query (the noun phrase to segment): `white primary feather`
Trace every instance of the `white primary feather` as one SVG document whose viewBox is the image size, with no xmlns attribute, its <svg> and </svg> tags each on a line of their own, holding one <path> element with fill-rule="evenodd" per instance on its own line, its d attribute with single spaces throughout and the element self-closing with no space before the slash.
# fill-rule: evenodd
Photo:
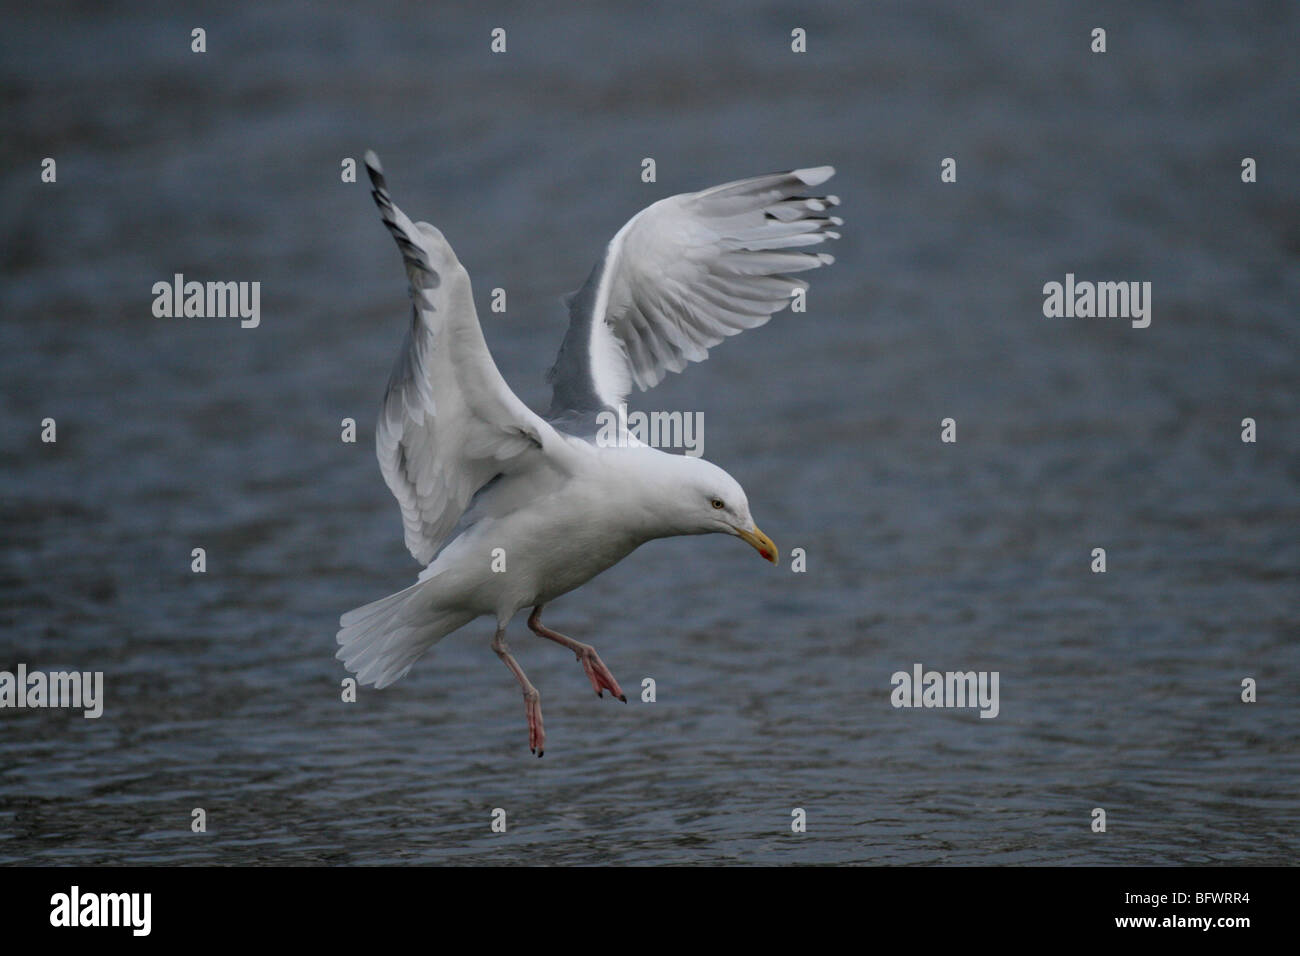
<svg viewBox="0 0 1300 956">
<path fill-rule="evenodd" d="M 642 391 L 659 383 L 667 371 L 681 372 L 688 362 L 705 361 L 709 349 L 726 337 L 763 324 L 792 300 L 796 290 L 807 289 L 807 281 L 790 275 L 832 263 L 834 257 L 811 249 L 840 235 L 835 230 L 843 220 L 825 213 L 840 201 L 834 196 L 808 197 L 801 194 L 831 178 L 835 169 L 826 165 L 731 182 L 698 192 L 673 196 L 645 208 L 621 228 L 607 247 L 596 292 L 591 299 L 576 298 L 592 315 L 575 315 L 574 321 L 590 321 L 588 349 L 590 385 L 603 404 L 612 408 L 624 399 L 634 382 Z"/>
<path fill-rule="evenodd" d="M 508 387 L 495 365 L 484 341 L 474 305 L 469 277 L 441 233 L 427 222 L 413 223 L 391 200 L 379 161 L 373 152 L 366 152 L 366 162 L 383 220 L 398 244 L 407 271 L 413 305 L 411 324 L 389 381 L 376 431 L 376 450 L 383 475 L 401 507 L 407 548 L 418 561 L 427 565 L 456 524 L 475 492 L 498 473 L 510 474 L 540 465 L 544 453 L 562 456 L 564 443 L 547 423 L 526 407 Z"/>
</svg>

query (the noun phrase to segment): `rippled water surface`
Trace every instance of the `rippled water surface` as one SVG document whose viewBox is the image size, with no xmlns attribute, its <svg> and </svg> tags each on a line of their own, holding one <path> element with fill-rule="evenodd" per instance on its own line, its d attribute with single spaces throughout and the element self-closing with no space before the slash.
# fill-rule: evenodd
<svg viewBox="0 0 1300 956">
<path fill-rule="evenodd" d="M 674 12 L 365 6 L 325 2 L 185 9 L 185 4 L 34 6 L 5 20 L 2 68 L 0 668 L 103 670 L 105 714 L 0 710 L 0 863 L 1292 863 L 1298 846 L 1297 293 L 1300 287 L 1296 8 L 1293 4 L 1012 5 L 695 3 Z M 805 548 L 807 573 L 771 568 L 737 541 L 715 537 L 658 541 L 547 610 L 550 625 L 595 644 L 626 689 L 656 680 L 656 703 L 597 701 L 572 656 L 514 626 L 514 648 L 545 699 L 547 755 L 530 758 L 517 687 L 491 652 L 486 619 L 450 636 L 397 685 L 343 704 L 333 638 L 339 613 L 407 585 L 416 574 L 372 452 L 372 421 L 407 314 L 400 262 L 363 186 L 340 183 L 340 159 L 378 149 L 399 204 L 443 229 L 472 275 L 488 340 L 506 379 L 534 406 L 566 320 L 558 296 L 577 286 L 614 230 L 654 198 L 772 169 L 833 162 L 846 221 L 835 267 L 815 275 L 806 315 L 784 314 L 634 402 L 635 407 L 703 412 L 706 454 L 745 484 L 757 521 L 784 549 Z M 914 665 L 1000 672 L 1000 714 L 891 708 L 890 675 Z M 262 324 L 153 318 L 151 285 L 174 275 L 262 283 Z M 1065 276 L 1152 282 L 1152 324 L 1042 317 L 1042 285 Z M 1088 53 L 1088 33 L 1106 25 L 1110 52 Z M 958 183 L 939 183 L 941 158 L 958 159 Z M 340 419 L 361 423 L 356 445 L 339 442 Z M 507 54 L 488 52 L 492 27 L 507 28 Z M 38 182 L 44 156 L 57 158 L 58 184 Z M 1239 702 L 1242 678 L 1258 680 L 1259 703 Z M 789 52 L 793 27 L 808 30 L 808 54 Z M 1258 160 L 1258 183 L 1240 182 L 1241 157 Z M 1108 573 L 1089 573 L 1092 548 L 1107 549 Z M 494 807 L 508 810 L 509 833 L 489 832 Z M 38 441 L 44 417 L 58 421 L 57 445 Z M 808 811 L 808 833 L 789 832 L 793 807 Z M 496 286 L 508 289 L 507 314 L 487 309 Z M 192 548 L 207 549 L 207 574 L 190 573 Z M 1108 810 L 1108 833 L 1090 832 L 1092 808 Z M 957 444 L 938 441 L 944 417 L 958 421 Z M 207 54 L 188 50 L 196 25 L 207 29 Z M 190 833 L 194 807 L 208 811 L 208 833 Z M 1240 442 L 1242 418 L 1258 422 L 1259 442 Z M 640 182 L 642 158 L 656 158 L 658 182 Z"/>
</svg>

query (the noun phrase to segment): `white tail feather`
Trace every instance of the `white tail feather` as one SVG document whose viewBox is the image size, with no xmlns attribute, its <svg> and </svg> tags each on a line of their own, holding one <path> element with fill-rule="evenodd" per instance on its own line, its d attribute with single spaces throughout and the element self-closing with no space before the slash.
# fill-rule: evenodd
<svg viewBox="0 0 1300 956">
<path fill-rule="evenodd" d="M 341 645 L 336 655 L 363 685 L 374 684 L 377 689 L 383 688 L 402 678 L 420 657 L 444 636 L 472 620 L 474 614 L 442 611 L 432 606 L 433 594 L 427 592 L 430 579 L 425 579 L 401 591 L 346 613 L 341 618 L 336 640 Z"/>
</svg>

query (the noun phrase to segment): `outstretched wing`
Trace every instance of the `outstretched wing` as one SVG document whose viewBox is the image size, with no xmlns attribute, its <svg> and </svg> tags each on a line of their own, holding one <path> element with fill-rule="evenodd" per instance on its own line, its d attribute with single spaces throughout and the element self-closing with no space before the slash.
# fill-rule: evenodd
<svg viewBox="0 0 1300 956">
<path fill-rule="evenodd" d="M 441 233 L 427 222 L 414 223 L 392 202 L 377 155 L 368 150 L 365 159 L 383 221 L 398 243 L 408 276 L 413 307 L 411 324 L 389 381 L 376 432 L 376 451 L 384 478 L 401 506 L 407 548 L 420 563 L 428 563 L 456 524 L 475 492 L 498 474 L 510 474 L 555 461 L 564 443 L 553 429 L 520 401 L 503 380 L 486 346 L 473 303 L 470 279 Z"/>
<path fill-rule="evenodd" d="M 624 399 L 634 382 L 643 391 L 659 383 L 667 371 L 681 372 L 688 362 L 699 362 L 725 337 L 766 323 L 774 313 L 785 307 L 807 283 L 790 275 L 832 263 L 832 255 L 808 250 L 840 235 L 833 230 L 843 221 L 826 213 L 840 201 L 835 197 L 805 197 L 804 192 L 829 180 L 835 169 L 823 166 L 735 181 L 696 193 L 676 195 L 649 206 L 631 219 L 614 237 L 583 287 L 570 300 L 571 322 L 549 378 L 553 388 L 552 419 L 569 412 L 589 412 L 615 406 Z"/>
</svg>

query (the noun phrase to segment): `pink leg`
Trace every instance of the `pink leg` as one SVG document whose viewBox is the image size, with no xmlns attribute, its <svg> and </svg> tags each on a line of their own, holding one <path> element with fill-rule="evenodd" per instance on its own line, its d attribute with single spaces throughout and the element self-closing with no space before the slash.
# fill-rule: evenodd
<svg viewBox="0 0 1300 956">
<path fill-rule="evenodd" d="M 582 665 L 598 696 L 603 697 L 603 689 L 609 689 L 611 694 L 626 703 L 626 698 L 613 675 L 603 663 L 592 646 L 575 640 L 548 628 L 541 623 L 540 617 L 543 606 L 537 605 L 528 619 L 528 627 L 540 636 L 556 642 L 573 651 Z"/>
<path fill-rule="evenodd" d="M 524 696 L 526 714 L 529 730 L 530 751 L 535 752 L 539 758 L 543 756 L 545 739 L 540 704 L 540 693 L 528 680 L 523 670 L 511 654 L 504 638 L 504 628 L 499 628 L 491 646 L 494 651 L 512 672 L 520 685 Z"/>
</svg>

